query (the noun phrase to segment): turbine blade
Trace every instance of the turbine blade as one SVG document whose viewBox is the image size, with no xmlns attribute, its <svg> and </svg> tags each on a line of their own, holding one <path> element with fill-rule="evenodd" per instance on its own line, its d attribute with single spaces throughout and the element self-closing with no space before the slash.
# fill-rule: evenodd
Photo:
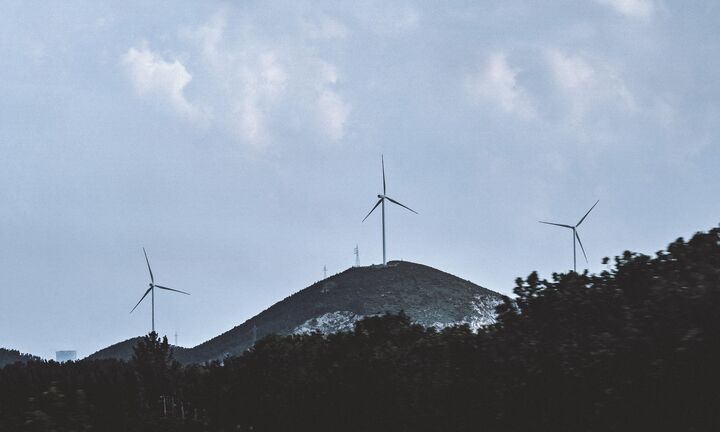
<svg viewBox="0 0 720 432">
<path fill-rule="evenodd" d="M 539 221 L 539 223 L 547 224 L 552 225 L 563 227 L 571 229 L 574 227 L 568 225 L 555 223 L 542 221 Z"/>
<path fill-rule="evenodd" d="M 416 211 L 402 204 L 397 201 L 393 200 L 393 199 L 386 196 L 385 198 L 386 198 L 390 201 L 394 203 L 407 209 L 416 214 L 419 214 Z"/>
<path fill-rule="evenodd" d="M 150 274 L 151 280 L 151 281 L 154 285 L 154 278 L 149 262 L 146 252 L 144 247 L 143 246 L 143 250 L 148 268 Z"/>
<path fill-rule="evenodd" d="M 166 287 L 157 285 L 154 286 L 161 289 L 162 289 L 176 292 L 188 295 L 190 295 L 189 293 L 182 291 Z"/>
<path fill-rule="evenodd" d="M 387 194 L 386 193 L 386 184 L 384 166 L 384 157 L 382 154 L 381 156 L 382 169 L 383 179 L 383 195 Z"/>
<path fill-rule="evenodd" d="M 599 200 L 597 200 L 595 204 L 594 204 L 576 225 L 576 227 L 579 227 L 580 225 L 585 219 L 588 215 L 599 202 Z"/>
<path fill-rule="evenodd" d="M 370 211 L 362 221 L 363 222 L 367 219 L 372 212 L 379 206 L 383 199 L 381 198 L 380 198 L 373 208 Z"/>
<path fill-rule="evenodd" d="M 152 287 L 150 287 L 144 294 L 135 306 L 130 312 L 131 313 L 136 309 L 143 300 L 150 292 L 152 289 Z"/>
<path fill-rule="evenodd" d="M 587 264 L 588 263 L 589 263 L 582 243 L 578 234 L 576 230 L 574 232 L 576 237 L 578 241 L 584 256 Z"/>
</svg>

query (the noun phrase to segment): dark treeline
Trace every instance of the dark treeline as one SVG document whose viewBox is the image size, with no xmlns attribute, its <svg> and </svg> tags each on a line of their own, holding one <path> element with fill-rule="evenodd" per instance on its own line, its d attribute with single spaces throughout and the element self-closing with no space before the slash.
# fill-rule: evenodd
<svg viewBox="0 0 720 432">
<path fill-rule="evenodd" d="M 25 354 L 21 353 L 17 350 L 11 350 L 3 348 L 0 348 L 0 368 L 6 365 L 18 362 L 22 362 L 41 359 L 30 354 Z"/>
<path fill-rule="evenodd" d="M 266 337 L 244 355 L 208 365 L 183 367 L 174 362 L 167 341 L 151 334 L 138 345 L 132 362 L 86 361 L 64 364 L 34 361 L 10 365 L 0 370 L 0 431 L 246 431 L 338 431 L 652 431 L 656 430 L 697 431 L 718 430 L 720 419 L 720 228 L 685 240 L 679 239 L 654 257 L 625 252 L 601 274 L 558 274 L 545 281 L 534 273 L 516 281 L 516 299 L 499 307 L 498 323 L 475 333 L 465 326 L 436 331 L 412 324 L 403 314 L 365 318 L 349 334 Z"/>
</svg>

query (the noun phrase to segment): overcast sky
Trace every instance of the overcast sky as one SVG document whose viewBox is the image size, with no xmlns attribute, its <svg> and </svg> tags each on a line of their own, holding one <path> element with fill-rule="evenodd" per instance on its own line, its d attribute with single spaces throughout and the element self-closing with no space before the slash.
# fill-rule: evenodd
<svg viewBox="0 0 720 432">
<path fill-rule="evenodd" d="M 385 155 L 389 196 L 419 211 L 419 216 L 392 205 L 387 214 L 389 257 L 427 264 L 508 295 L 516 278 L 537 269 L 543 276 L 572 267 L 572 245 L 569 231 L 537 223 L 538 219 L 574 224 L 597 199 L 601 201 L 579 230 L 593 272 L 603 271 L 602 258 L 629 250 L 653 254 L 675 238 L 717 226 L 720 213 L 718 126 L 720 115 L 720 2 L 642 0 L 394 2 L 167 2 L 42 2 L 1 0 L 0 25 L 0 345 L 51 358 L 55 350 L 77 349 L 80 356 L 150 330 L 150 302 L 129 313 L 147 287 L 148 277 L 141 248 L 146 246 L 158 283 L 193 293 L 190 297 L 164 292 L 156 294 L 156 324 L 160 334 L 179 334 L 179 344 L 190 347 L 227 330 L 296 291 L 322 278 L 324 264 L 332 274 L 352 266 L 357 243 L 362 265 L 382 262 L 380 213 L 361 223 L 381 190 L 380 155 Z"/>
</svg>

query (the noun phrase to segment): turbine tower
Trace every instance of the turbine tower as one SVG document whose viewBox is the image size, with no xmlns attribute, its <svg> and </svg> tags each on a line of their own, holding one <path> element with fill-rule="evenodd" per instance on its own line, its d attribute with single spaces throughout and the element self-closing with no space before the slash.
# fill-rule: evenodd
<svg viewBox="0 0 720 432">
<path fill-rule="evenodd" d="M 572 230 L 573 240 L 573 271 L 577 273 L 576 268 L 576 239 L 580 246 L 584 256 L 587 264 L 588 260 L 585 251 L 579 236 L 577 232 L 577 229 L 598 203 L 599 199 L 587 212 L 579 221 L 576 225 L 573 226 L 569 225 L 549 222 L 539 221 L 540 223 L 552 225 L 567 228 Z"/>
<path fill-rule="evenodd" d="M 383 265 L 387 265 L 386 252 L 385 208 L 385 199 L 404 208 L 416 214 L 419 214 L 410 208 L 391 198 L 386 195 L 386 184 L 384 166 L 384 158 L 381 154 L 382 171 L 383 181 L 383 194 L 377 196 L 379 199 L 375 205 L 365 217 L 363 220 L 363 223 L 377 207 L 381 205 L 382 215 L 382 231 L 383 253 Z"/>
<path fill-rule="evenodd" d="M 150 276 L 150 280 L 149 287 L 130 313 L 132 313 L 140 304 L 148 294 L 151 294 L 152 324 L 152 332 L 155 332 L 154 309 L 154 294 L 155 288 L 181 293 L 186 295 L 190 295 L 189 293 L 182 291 L 162 286 L 155 284 L 153 275 L 146 252 L 143 246 L 143 250 L 149 272 Z"/>
<path fill-rule="evenodd" d="M 359 248 L 357 244 L 356 245 L 355 249 L 354 247 L 355 261 L 355 267 L 360 267 L 359 250 Z"/>
</svg>

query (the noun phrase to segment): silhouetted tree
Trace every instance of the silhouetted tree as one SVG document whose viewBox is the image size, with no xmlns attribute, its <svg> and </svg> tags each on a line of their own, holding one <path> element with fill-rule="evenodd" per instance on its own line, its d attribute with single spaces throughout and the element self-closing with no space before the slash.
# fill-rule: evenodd
<svg viewBox="0 0 720 432">
<path fill-rule="evenodd" d="M 159 338 L 157 332 L 151 332 L 139 341 L 133 348 L 133 355 L 131 363 L 135 370 L 146 407 L 159 406 L 161 396 L 174 394 L 176 378 L 179 370 L 179 364 L 174 361 L 172 351 L 166 336 Z"/>
</svg>

